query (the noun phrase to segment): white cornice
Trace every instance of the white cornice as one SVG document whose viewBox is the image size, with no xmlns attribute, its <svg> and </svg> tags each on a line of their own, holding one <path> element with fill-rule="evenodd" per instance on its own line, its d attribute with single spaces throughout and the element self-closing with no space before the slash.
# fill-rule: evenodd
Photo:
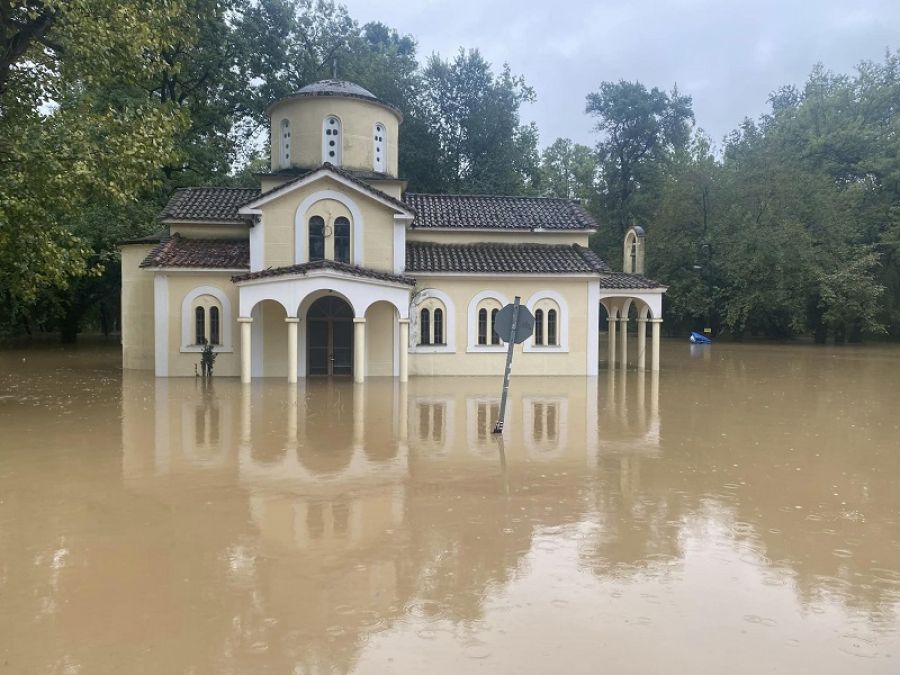
<svg viewBox="0 0 900 675">
<path fill-rule="evenodd" d="M 250 286 L 268 284 L 299 279 L 311 279 L 322 278 L 339 279 L 392 288 L 403 288 L 410 289 L 414 288 L 409 284 L 349 273 L 331 269 L 318 269 L 304 272 L 288 273 L 251 279 L 240 280 L 233 282 L 238 286 Z"/>
<path fill-rule="evenodd" d="M 347 188 L 372 199 L 402 215 L 414 217 L 413 212 L 400 207 L 395 203 L 378 195 L 376 188 L 365 189 L 355 182 L 350 180 L 339 174 L 326 168 L 321 168 L 314 171 L 302 179 L 287 183 L 282 186 L 277 187 L 262 195 L 253 201 L 248 203 L 238 211 L 242 215 L 257 215 L 262 213 L 259 207 L 271 201 L 326 177 L 330 178 Z"/>
</svg>

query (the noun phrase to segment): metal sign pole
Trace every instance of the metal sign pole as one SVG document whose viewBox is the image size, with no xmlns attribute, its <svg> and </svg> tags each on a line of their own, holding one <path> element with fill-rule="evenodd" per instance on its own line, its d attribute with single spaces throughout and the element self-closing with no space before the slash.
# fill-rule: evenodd
<svg viewBox="0 0 900 675">
<path fill-rule="evenodd" d="M 495 434 L 502 433 L 504 424 L 512 362 L 518 324 L 518 318 L 520 303 L 520 296 L 515 296 L 512 317 L 512 324 L 508 344 L 508 348 L 504 378 L 500 408 L 499 417 L 493 430 Z"/>
</svg>

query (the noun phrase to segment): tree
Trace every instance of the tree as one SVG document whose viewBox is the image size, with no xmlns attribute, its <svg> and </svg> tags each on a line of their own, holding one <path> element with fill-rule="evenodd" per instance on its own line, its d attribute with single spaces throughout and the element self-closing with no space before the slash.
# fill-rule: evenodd
<svg viewBox="0 0 900 675">
<path fill-rule="evenodd" d="M 5 311 L 0 323 L 8 327 L 21 319 L 22 310 L 50 288 L 65 288 L 72 278 L 96 272 L 89 259 L 90 247 L 67 227 L 72 216 L 89 203 L 126 203 L 147 184 L 153 168 L 173 154 L 172 136 L 184 121 L 179 109 L 168 103 L 148 101 L 136 94 L 135 83 L 161 72 L 166 65 L 152 54 L 185 38 L 185 27 L 178 19 L 183 7 L 180 2 L 156 3 L 149 0 L 69 0 L 25 1 L 3 5 L 1 16 L 5 57 L 0 62 L 0 293 Z"/>
<path fill-rule="evenodd" d="M 594 244 L 601 250 L 616 251 L 625 231 L 635 222 L 647 223 L 656 206 L 667 164 L 676 153 L 685 151 L 689 141 L 694 118 L 691 98 L 680 94 L 676 87 L 669 94 L 655 87 L 648 90 L 642 83 L 622 81 L 602 82 L 598 91 L 587 95 L 586 113 L 597 119 L 595 129 L 602 137 L 597 145 L 601 178 L 599 205 L 606 228 L 600 232 Z"/>
<path fill-rule="evenodd" d="M 537 133 L 533 126 L 520 124 L 519 109 L 522 104 L 533 100 L 534 94 L 521 77 L 514 76 L 506 64 L 497 76 L 477 50 L 460 51 L 453 60 L 442 60 L 437 54 L 430 57 L 423 73 L 423 90 L 414 115 L 423 120 L 428 132 L 436 141 L 438 153 L 436 160 L 440 170 L 440 191 L 478 193 L 517 194 L 526 190 L 535 179 L 538 170 Z"/>
<path fill-rule="evenodd" d="M 586 202 L 592 198 L 596 189 L 597 160 L 593 151 L 587 146 L 575 143 L 571 139 L 559 138 L 546 148 L 541 155 L 540 188 L 542 193 L 548 196 L 576 199 L 580 199 Z"/>
</svg>

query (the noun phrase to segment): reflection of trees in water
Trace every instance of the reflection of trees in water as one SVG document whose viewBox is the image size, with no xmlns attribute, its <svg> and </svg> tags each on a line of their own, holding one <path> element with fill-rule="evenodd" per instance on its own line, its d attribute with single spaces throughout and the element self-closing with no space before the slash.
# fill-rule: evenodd
<svg viewBox="0 0 900 675">
<path fill-rule="evenodd" d="M 773 370 L 766 362 L 777 347 L 766 346 L 753 353 L 696 371 L 690 382 L 680 382 L 678 387 L 661 388 L 665 446 L 659 460 L 667 480 L 660 485 L 642 479 L 642 489 L 662 495 L 664 489 L 684 490 L 689 494 L 719 504 L 732 520 L 722 523 L 780 578 L 790 577 L 802 603 L 839 599 L 847 608 L 869 614 L 877 625 L 900 601 L 900 543 L 895 514 L 900 513 L 900 456 L 891 450 L 897 442 L 882 420 L 895 418 L 894 404 L 889 398 L 873 396 L 871 385 L 882 381 L 877 362 L 868 361 L 863 368 L 849 353 L 846 359 L 831 360 L 825 368 L 819 350 L 791 349 L 783 371 Z"/>
<path fill-rule="evenodd" d="M 408 503 L 406 515 L 410 539 L 409 556 L 404 582 L 408 594 L 424 605 L 422 610 L 439 618 L 455 622 L 473 621 L 482 617 L 486 600 L 493 591 L 499 591 L 519 573 L 532 548 L 534 532 L 540 528 L 561 526 L 579 521 L 583 508 L 572 494 L 568 481 L 563 485 L 547 483 L 543 486 L 535 484 L 533 475 L 525 474 L 509 477 L 514 486 L 508 496 L 496 478 L 472 475 L 468 479 L 444 483 L 419 484 Z"/>
<path fill-rule="evenodd" d="M 681 558 L 682 552 L 679 540 L 684 523 L 682 518 L 696 507 L 686 492 L 674 489 L 667 469 L 658 462 L 636 457 L 621 456 L 604 458 L 599 463 L 597 480 L 591 493 L 592 504 L 599 526 L 580 551 L 583 562 L 599 576 L 624 576 L 636 571 L 644 572 L 664 569 L 672 562 Z"/>
</svg>

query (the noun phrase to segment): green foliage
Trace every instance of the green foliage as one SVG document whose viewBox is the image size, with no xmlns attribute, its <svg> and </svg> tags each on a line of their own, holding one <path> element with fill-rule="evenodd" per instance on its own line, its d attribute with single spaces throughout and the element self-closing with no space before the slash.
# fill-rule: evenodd
<svg viewBox="0 0 900 675">
<path fill-rule="evenodd" d="M 477 50 L 461 51 L 451 60 L 443 60 L 437 54 L 430 57 L 423 73 L 423 88 L 414 115 L 423 121 L 430 137 L 436 140 L 437 157 L 432 158 L 440 168 L 439 183 L 433 190 L 468 193 L 519 194 L 535 181 L 538 172 L 537 131 L 534 126 L 520 124 L 519 112 L 520 104 L 534 100 L 534 93 L 521 77 L 514 76 L 507 64 L 497 76 Z"/>
<path fill-rule="evenodd" d="M 541 156 L 540 172 L 537 186 L 543 195 L 562 198 L 579 199 L 586 203 L 592 200 L 597 188 L 598 168 L 596 155 L 589 147 L 575 143 L 571 139 L 559 138 L 544 150 Z"/>
</svg>

